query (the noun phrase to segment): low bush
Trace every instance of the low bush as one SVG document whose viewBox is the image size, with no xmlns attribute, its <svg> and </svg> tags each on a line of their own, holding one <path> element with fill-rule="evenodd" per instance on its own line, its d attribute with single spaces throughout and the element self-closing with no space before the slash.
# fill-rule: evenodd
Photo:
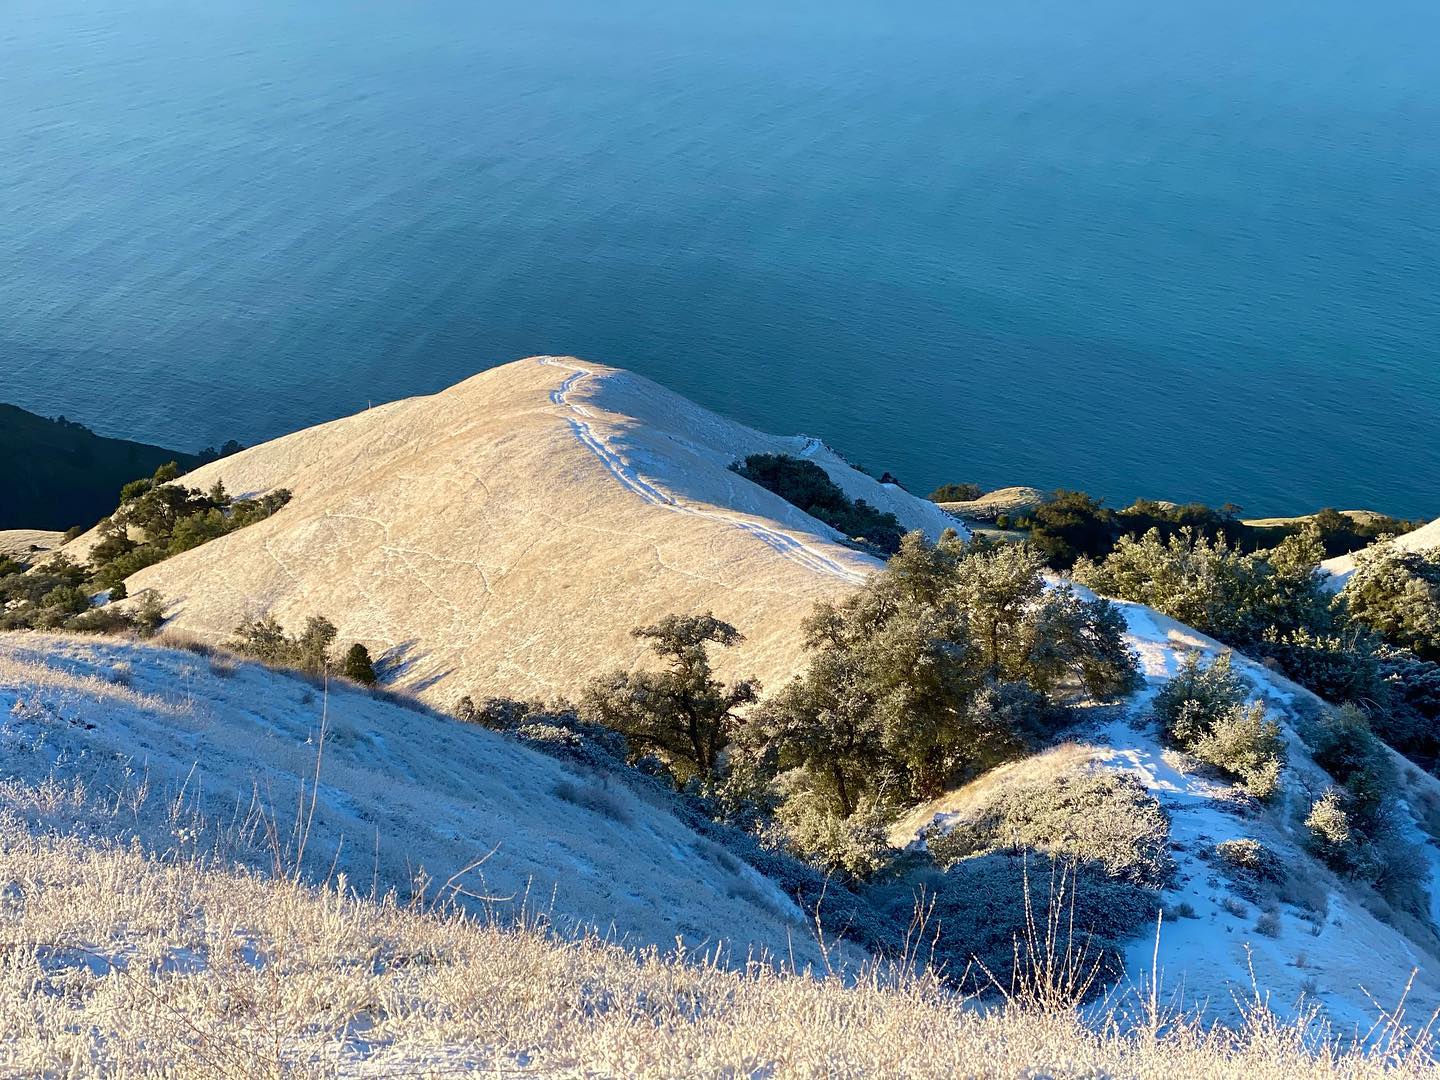
<svg viewBox="0 0 1440 1080">
<path fill-rule="evenodd" d="M 1382 543 L 1357 555 L 1355 571 L 1346 582 L 1340 596 L 1353 618 L 1372 629 L 1392 644 L 1409 650 L 1423 660 L 1440 661 L 1440 547 L 1424 552 L 1408 552 L 1388 543 Z"/>
<path fill-rule="evenodd" d="M 629 824 L 634 819 L 624 799 L 620 798 L 603 774 L 586 780 L 562 780 L 555 785 L 552 792 L 563 800 L 595 813 L 608 820 Z"/>
<path fill-rule="evenodd" d="M 840 872 L 857 881 L 868 879 L 889 865 L 895 853 L 888 840 L 887 827 L 891 816 L 877 799 L 866 798 L 847 816 L 839 816 L 824 795 L 812 789 L 802 789 L 780 804 L 768 836 L 812 865 L 826 872 Z"/>
<path fill-rule="evenodd" d="M 347 678 L 366 686 L 374 685 L 378 680 L 368 649 L 362 643 L 356 642 L 347 650 L 341 665 L 341 673 Z"/>
<path fill-rule="evenodd" d="M 1018 776 L 996 787 L 980 805 L 966 812 L 961 820 L 930 829 L 925 835 L 927 849 L 937 864 L 945 869 L 960 861 L 994 851 L 1034 851 L 1081 860 L 1114 878 L 1154 889 L 1164 887 L 1174 870 L 1169 850 L 1169 820 L 1162 807 L 1135 776 L 1098 766 L 1082 765 L 1057 775 L 1043 774 L 1031 779 Z"/>
<path fill-rule="evenodd" d="M 1233 671 L 1230 653 L 1224 653 L 1203 667 L 1198 654 L 1187 655 L 1179 672 L 1162 687 L 1156 697 L 1154 709 L 1165 736 L 1176 745 L 1240 783 L 1256 798 L 1270 799 L 1278 792 L 1285 759 L 1285 743 L 1278 723 L 1268 718 L 1262 702 L 1247 702 L 1248 693 L 1244 681 Z"/>
<path fill-rule="evenodd" d="M 1259 903 L 1264 899 L 1275 895 L 1277 887 L 1283 885 L 1288 878 L 1287 869 L 1278 855 L 1259 841 L 1252 838 L 1235 838 L 1218 843 L 1213 850 L 1213 857 L 1218 867 L 1230 881 L 1236 892 L 1252 903 Z"/>
<path fill-rule="evenodd" d="M 1346 799 L 1342 790 L 1332 787 L 1326 790 L 1312 805 L 1305 821 L 1311 850 L 1334 868 L 1350 871 L 1356 870 L 1361 850 L 1361 839 L 1352 828 Z"/>
<path fill-rule="evenodd" d="M 930 914 L 925 933 L 934 937 L 934 961 L 948 980 L 969 992 L 1027 1000 L 1039 993 L 1061 993 L 1077 1000 L 1092 997 L 1123 973 L 1123 943 L 1155 919 L 1160 906 L 1158 892 L 1112 876 L 1093 864 L 997 851 L 959 861 L 944 871 L 918 872 L 892 885 L 873 888 L 870 895 L 898 916 L 915 909 L 917 898 Z"/>
<path fill-rule="evenodd" d="M 572 706 L 566 704 L 548 705 L 537 702 L 498 697 L 485 697 L 478 704 L 467 694 L 459 699 L 452 713 L 457 719 L 511 735 L 552 756 L 565 760 L 610 770 L 625 765 L 631 756 L 630 747 L 624 735 L 610 728 L 585 721 Z M 674 782 L 667 772 L 666 779 Z"/>
<path fill-rule="evenodd" d="M 942 485 L 925 497 L 930 501 L 938 503 L 961 502 L 969 502 L 979 499 L 984 494 L 984 490 L 980 485 L 972 483 L 948 483 Z"/>
<path fill-rule="evenodd" d="M 1279 793 L 1286 745 L 1277 722 L 1268 718 L 1264 705 L 1258 701 L 1231 711 L 1217 719 L 1209 729 L 1188 747 L 1192 755 L 1240 781 L 1246 792 L 1258 799 L 1269 800 Z"/>
<path fill-rule="evenodd" d="M 1275 853 L 1259 841 L 1252 838 L 1235 838 L 1220 842 L 1215 846 L 1214 853 L 1217 860 L 1224 866 L 1250 875 L 1256 880 L 1277 884 L 1284 881 L 1286 873 L 1283 863 Z"/>
<path fill-rule="evenodd" d="M 273 514 L 288 502 L 291 493 L 281 489 L 254 500 L 232 500 L 219 482 L 207 493 L 171 482 L 179 475 L 174 463 L 160 467 L 153 476 L 124 485 L 117 509 L 97 525 L 100 535 L 91 551 L 88 567 L 79 567 L 61 551 L 32 573 L 15 560 L 0 559 L 0 629 L 60 629 L 78 632 L 112 632 L 134 628 L 147 635 L 158 628 L 154 608 L 137 609 L 133 617 L 114 610 L 101 615 L 89 611 L 91 594 L 108 589 L 111 602 L 125 599 L 125 579 L 149 566 Z"/>
<path fill-rule="evenodd" d="M 323 616 L 308 616 L 303 630 L 297 635 L 288 635 L 272 614 L 246 619 L 236 627 L 229 646 L 235 652 L 255 658 L 268 665 L 295 668 L 313 675 L 322 675 L 334 670 L 330 649 L 337 635 L 336 626 Z"/>
</svg>

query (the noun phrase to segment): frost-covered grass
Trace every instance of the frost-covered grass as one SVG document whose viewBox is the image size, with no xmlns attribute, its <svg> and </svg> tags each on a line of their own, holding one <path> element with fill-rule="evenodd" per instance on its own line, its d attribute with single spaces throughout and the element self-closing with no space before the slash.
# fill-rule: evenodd
<svg viewBox="0 0 1440 1080">
<path fill-rule="evenodd" d="M 1143 1003 L 1095 1028 L 1067 1009 L 1039 1011 L 1019 1003 L 983 1012 L 946 993 L 929 977 L 891 978 L 875 968 L 856 980 L 798 974 L 759 964 L 737 971 L 683 956 L 632 952 L 594 938 L 561 941 L 536 924 L 511 926 L 387 900 L 359 899 L 343 879 L 321 888 L 205 866 L 195 859 L 165 861 L 122 847 L 32 831 L 10 816 L 0 822 L 0 1069 L 6 1076 L 239 1077 L 526 1075 L 551 1076 L 922 1076 L 1349 1077 L 1434 1075 L 1427 1048 L 1382 1025 L 1367 1050 L 1331 1037 L 1318 1022 L 1281 1023 L 1256 1004 L 1238 1032 L 1176 1017 L 1148 1024 Z"/>
<path fill-rule="evenodd" d="M 444 882 L 488 852 L 489 859 L 454 883 L 467 892 L 539 904 L 569 928 L 598 927 L 636 945 L 671 945 L 679 935 L 693 949 L 724 939 L 742 956 L 750 946 L 805 956 L 809 914 L 760 873 L 678 819 L 675 800 L 647 785 L 613 782 L 578 763 L 556 760 L 514 739 L 339 683 L 326 687 L 245 661 L 217 669 L 213 657 L 110 639 L 0 634 L 0 802 L 39 827 L 72 829 L 81 821 L 92 835 L 141 844 L 148 851 L 215 852 L 270 872 L 303 847 L 302 873 L 312 881 L 345 871 L 353 881 L 408 893 L 418 879 Z M 69 791 L 83 783 L 86 797 L 53 812 L 26 794 L 48 784 Z M 306 822 L 303 846 L 295 823 Z"/>
</svg>

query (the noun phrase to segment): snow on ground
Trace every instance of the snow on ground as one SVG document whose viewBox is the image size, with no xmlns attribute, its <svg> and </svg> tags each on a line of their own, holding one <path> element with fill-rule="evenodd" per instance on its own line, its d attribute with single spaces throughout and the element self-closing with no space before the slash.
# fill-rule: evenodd
<svg viewBox="0 0 1440 1080">
<path fill-rule="evenodd" d="M 1188 902 L 1196 916 L 1171 919 L 1161 930 L 1162 988 L 1206 1001 L 1221 1015 L 1234 1013 L 1236 998 L 1265 993 L 1277 1009 L 1293 1008 L 1303 995 L 1322 1006 L 1340 1028 L 1366 1031 L 1377 1017 L 1375 1002 L 1393 1008 L 1414 971 L 1419 968 L 1410 996 L 1410 1016 L 1424 1021 L 1440 1004 L 1440 954 L 1409 939 L 1363 906 L 1361 890 L 1339 880 L 1302 849 L 1302 823 L 1310 803 L 1329 781 L 1309 757 L 1296 730 L 1296 706 L 1302 697 L 1318 704 L 1307 692 L 1240 654 L 1233 654 L 1233 663 L 1285 729 L 1289 758 L 1283 796 L 1253 817 L 1242 816 L 1213 778 L 1185 769 L 1183 759 L 1162 749 L 1148 709 L 1154 694 L 1188 651 L 1212 658 L 1227 650 L 1215 640 L 1139 604 L 1119 603 L 1129 625 L 1131 641 L 1140 653 L 1148 686 L 1134 699 L 1128 715 L 1092 734 L 1095 744 L 1106 749 L 1102 761 L 1139 777 L 1170 813 L 1177 878 L 1165 899 L 1174 907 Z M 1277 936 L 1255 929 L 1262 911 L 1236 892 L 1214 865 L 1201 857 L 1223 840 L 1253 837 L 1279 854 L 1305 892 L 1280 904 Z M 1149 973 L 1154 942 L 1142 940 L 1133 943 L 1127 959 L 1130 971 Z M 1433 861 L 1435 844 L 1412 820 L 1411 837 Z"/>
<path fill-rule="evenodd" d="M 1211 638 L 1139 604 L 1116 602 L 1128 621 L 1130 642 L 1140 655 L 1147 685 L 1128 702 L 1121 716 L 1078 727 L 1071 744 L 989 772 L 973 784 L 916 809 L 895 825 L 891 842 L 914 843 L 927 825 L 958 821 L 992 789 L 1013 777 L 1036 778 L 1037 770 L 1064 771 L 1088 761 L 1135 775 L 1169 814 L 1176 877 L 1162 898 L 1170 914 L 1161 927 L 1158 960 L 1161 1001 L 1203 1007 L 1215 1019 L 1238 1020 L 1241 1006 L 1259 992 L 1283 1015 L 1302 999 L 1321 1006 L 1342 1031 L 1368 1032 L 1380 1006 L 1394 1007 L 1417 968 L 1407 1007 L 1410 1020 L 1422 1023 L 1440 1006 L 1440 955 L 1433 925 L 1416 932 L 1429 943 L 1416 941 L 1372 911 L 1363 889 L 1339 879 L 1302 849 L 1303 817 L 1328 780 L 1306 753 L 1295 728 L 1297 707 L 1316 702 L 1307 692 L 1237 653 L 1232 662 L 1283 726 L 1290 750 L 1285 793 L 1274 805 L 1254 812 L 1228 796 L 1229 786 L 1160 744 L 1150 707 L 1156 693 L 1191 651 L 1213 658 L 1226 650 Z M 1275 935 L 1257 929 L 1263 908 L 1241 895 L 1208 856 L 1220 841 L 1251 837 L 1276 852 L 1291 871 L 1292 892 L 1278 905 Z M 1440 910 L 1440 847 L 1412 817 L 1405 828 L 1432 868 L 1430 903 L 1433 920 Z M 1132 984 L 1146 988 L 1153 974 L 1154 934 L 1137 937 L 1127 949 L 1126 964 Z M 1433 786 L 1433 780 L 1410 768 L 1410 783 Z"/>
<path fill-rule="evenodd" d="M 288 847 L 299 806 L 316 805 L 303 865 L 317 879 L 341 871 L 362 894 L 396 888 L 404 901 L 418 876 L 427 875 L 432 898 L 450 883 L 472 897 L 496 897 L 495 910 L 548 912 L 561 927 L 595 926 L 630 944 L 697 947 L 726 940 L 742 960 L 748 947 L 814 960 L 809 920 L 768 879 L 675 819 L 663 796 L 546 756 L 509 738 L 424 710 L 391 703 L 349 686 L 332 686 L 328 695 L 309 681 L 255 665 L 110 639 L 0 634 L 0 806 L 55 827 L 136 835 L 154 848 L 208 849 L 223 836 L 270 870 L 267 819 Z M 73 781 L 82 784 L 92 804 L 89 810 L 53 794 Z M 319 787 L 312 787 L 319 755 Z"/>
<path fill-rule="evenodd" d="M 544 358 L 539 362 L 574 372 L 549 396 L 552 402 L 572 412 L 571 424 L 577 438 L 600 459 L 621 486 L 647 503 L 667 508 L 682 514 L 692 514 L 724 523 L 760 540 L 781 556 L 819 573 L 833 576 L 848 584 L 857 585 L 863 582 L 868 569 L 832 557 L 825 549 L 828 545 L 819 545 L 768 524 L 756 517 L 693 504 L 677 498 L 642 478 L 637 469 L 611 447 L 591 422 L 595 414 L 589 407 L 570 401 L 570 393 L 580 380 L 595 378 L 595 373 L 589 368 L 554 358 Z M 813 457 L 816 451 L 815 440 L 807 440 L 801 451 L 805 457 Z M 831 536 L 837 540 L 846 539 L 838 531 L 830 529 Z"/>
</svg>

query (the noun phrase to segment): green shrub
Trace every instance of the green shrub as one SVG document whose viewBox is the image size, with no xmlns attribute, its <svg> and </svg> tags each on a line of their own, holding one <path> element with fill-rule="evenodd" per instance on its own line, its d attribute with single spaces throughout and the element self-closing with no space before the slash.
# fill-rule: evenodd
<svg viewBox="0 0 1440 1080">
<path fill-rule="evenodd" d="M 1330 558 L 1347 554 L 1363 548 L 1377 540 L 1393 537 L 1420 528 L 1424 521 L 1408 521 L 1387 516 L 1368 516 L 1360 520 L 1332 508 L 1324 508 L 1313 515 L 1312 521 L 1320 536 L 1326 557 Z"/>
<path fill-rule="evenodd" d="M 453 713 L 457 719 L 510 735 L 528 743 L 534 748 L 557 758 L 597 768 L 614 769 L 625 764 L 631 757 L 629 744 L 623 735 L 614 730 L 582 720 L 576 710 L 567 704 L 546 705 L 538 702 L 496 697 L 486 697 L 478 704 L 468 694 L 458 701 Z M 666 772 L 665 779 L 673 782 L 673 778 Z"/>
<path fill-rule="evenodd" d="M 1388 702 L 1389 698 L 1375 635 L 1362 627 L 1338 627 L 1331 632 L 1318 632 L 1302 627 L 1290 631 L 1271 626 L 1265 630 L 1263 640 L 1254 647 L 1256 653 L 1277 663 L 1284 674 L 1330 702 L 1365 702 L 1377 705 Z"/>
<path fill-rule="evenodd" d="M 888 555 L 898 550 L 904 529 L 895 515 L 880 511 L 863 500 L 851 500 L 821 467 L 812 462 L 786 455 L 757 453 L 731 465 L 731 469 L 746 479 L 767 489 L 848 537 Z"/>
<path fill-rule="evenodd" d="M 221 510 L 213 507 L 204 511 L 181 518 L 174 526 L 168 548 L 168 554 L 173 555 L 189 550 L 224 535 L 229 529 L 229 524 Z"/>
<path fill-rule="evenodd" d="M 1403 753 L 1434 771 L 1440 763 L 1440 663 L 1423 661 L 1406 650 L 1382 648 L 1375 654 L 1385 692 L 1366 702 L 1368 714 L 1377 735 Z"/>
<path fill-rule="evenodd" d="M 74 585 L 60 585 L 41 598 L 41 606 L 65 613 L 76 614 L 88 610 L 90 606 L 90 597 L 84 590 Z"/>
<path fill-rule="evenodd" d="M 1335 624 L 1325 575 L 1318 567 L 1324 552 L 1313 530 L 1288 537 L 1272 550 L 1245 554 L 1222 539 L 1212 540 L 1187 529 L 1163 539 L 1156 529 L 1139 538 L 1123 537 L 1102 564 L 1083 559 L 1075 568 L 1075 578 L 1106 595 L 1143 603 L 1240 648 L 1263 642 L 1267 632 L 1288 633 L 1303 627 L 1317 633 L 1329 631 Z"/>
<path fill-rule="evenodd" d="M 1284 673 L 1329 701 L 1359 703 L 1373 718 L 1377 732 L 1394 747 L 1433 768 L 1440 759 L 1440 667 L 1430 676 L 1422 659 L 1440 646 L 1440 555 L 1404 553 L 1385 543 L 1357 556 L 1357 569 L 1338 598 L 1331 596 L 1317 562 L 1326 552 L 1322 526 L 1309 526 L 1270 550 L 1246 554 L 1227 545 L 1188 534 L 1162 539 L 1158 532 L 1121 540 L 1102 564 L 1083 560 L 1075 569 L 1076 578 L 1105 594 L 1145 603 L 1224 641 L 1273 661 Z"/>
<path fill-rule="evenodd" d="M 721 776 L 722 756 L 740 722 L 736 711 L 758 700 L 758 683 L 748 679 L 726 686 L 713 677 L 707 649 L 711 645 L 733 646 L 744 639 L 734 627 L 708 613 L 702 616 L 670 615 L 653 625 L 636 628 L 631 634 L 649 643 L 652 651 L 663 663 L 663 671 L 617 672 L 592 681 L 582 695 L 581 710 L 585 720 L 621 732 L 638 751 L 658 753 L 682 783 L 694 776 L 710 782 Z"/>
<path fill-rule="evenodd" d="M 1333 787 L 1328 789 L 1313 803 L 1305 821 L 1309 836 L 1309 846 L 1318 856 L 1337 869 L 1352 869 L 1362 840 L 1352 829 L 1344 793 Z"/>
<path fill-rule="evenodd" d="M 1198 654 L 1186 656 L 1179 671 L 1157 694 L 1154 711 L 1168 740 L 1238 781 L 1255 797 L 1268 800 L 1278 792 L 1285 759 L 1285 744 L 1278 722 L 1268 719 L 1262 702 L 1246 702 L 1248 695 L 1244 681 L 1233 671 L 1230 653 L 1221 654 L 1210 665 L 1202 666 Z"/>
<path fill-rule="evenodd" d="M 1183 658 L 1180 669 L 1157 693 L 1153 708 L 1165 734 L 1176 743 L 1186 747 L 1202 736 L 1220 719 L 1245 702 L 1248 695 L 1246 684 L 1233 670 L 1231 653 L 1222 653 L 1209 665 L 1202 665 L 1200 654 L 1190 653 Z"/>
<path fill-rule="evenodd" d="M 972 483 L 948 483 L 942 485 L 925 497 L 930 501 L 937 503 L 968 502 L 976 500 L 982 497 L 984 490 L 980 485 Z"/>
<path fill-rule="evenodd" d="M 1259 880 L 1277 884 L 1283 882 L 1286 876 L 1284 867 L 1278 856 L 1261 842 L 1252 838 L 1235 838 L 1220 842 L 1214 848 L 1217 859 L 1224 865 L 1246 871 Z"/>
<path fill-rule="evenodd" d="M 1377 632 L 1389 642 L 1408 649 L 1424 660 L 1440 661 L 1440 548 L 1421 553 L 1404 551 L 1389 543 L 1382 543 L 1356 556 L 1356 568 L 1340 594 L 1352 617 Z"/>
<path fill-rule="evenodd" d="M 157 632 L 165 620 L 165 609 L 158 592 L 153 589 L 146 589 L 137 595 L 132 618 L 136 629 L 143 636 L 151 636 Z"/>
<path fill-rule="evenodd" d="M 778 808 L 771 834 L 789 850 L 820 870 L 842 872 L 857 880 L 867 879 L 886 867 L 895 856 L 886 833 L 889 815 L 877 799 L 866 798 L 847 816 L 841 816 L 822 794 L 810 789 L 802 789 L 784 801 Z"/>
<path fill-rule="evenodd" d="M 76 633 L 109 634 L 119 633 L 137 628 L 134 617 L 129 614 L 114 607 L 107 606 L 94 609 L 71 616 L 60 624 L 65 631 Z"/>
<path fill-rule="evenodd" d="M 930 911 L 925 935 L 933 935 L 935 964 L 949 980 L 970 993 L 1008 996 L 1023 1004 L 1050 998 L 1050 1005 L 1072 1005 L 1093 996 L 1124 973 L 1123 943 L 1146 926 L 1153 926 L 1160 904 L 1158 892 L 1111 876 L 1092 864 L 996 851 L 957 862 L 945 871 L 916 872 L 892 885 L 875 886 L 868 892 L 873 902 L 902 919 L 910 915 L 918 901 Z"/>
<path fill-rule="evenodd" d="M 1264 801 L 1272 798 L 1279 792 L 1281 774 L 1284 768 L 1285 742 L 1277 722 L 1268 718 L 1263 704 L 1257 701 L 1231 711 L 1217 720 L 1212 727 L 1189 746 L 1190 754 L 1240 780 L 1247 792 Z"/>
<path fill-rule="evenodd" d="M 100 539 L 91 551 L 89 577 L 97 588 L 111 588 L 140 570 L 269 516 L 288 502 L 291 494 L 282 488 L 257 500 L 232 500 L 218 481 L 207 493 L 165 481 L 163 468 L 152 478 L 134 482 L 122 489 L 120 506 L 99 524 Z"/>
<path fill-rule="evenodd" d="M 935 544 L 912 532 L 886 567 L 841 603 L 820 603 L 804 625 L 810 666 L 748 719 L 742 738 L 758 756 L 770 755 L 779 771 L 796 770 L 844 816 L 866 796 L 928 798 L 1041 742 L 1066 722 L 1066 704 L 1084 696 L 1109 697 L 1128 691 L 1138 680 L 1137 659 L 1124 640 L 1125 621 L 1109 601 L 1083 598 L 1069 587 L 1046 588 L 1041 557 L 1022 545 L 965 544 L 952 532 Z"/>
<path fill-rule="evenodd" d="M 336 626 L 323 616 L 309 616 L 301 634 L 293 636 L 287 634 L 272 614 L 255 618 L 245 618 L 236 628 L 229 646 L 235 651 L 255 658 L 269 665 L 295 668 L 318 675 L 334 669 L 329 649 L 337 634 Z"/>
<path fill-rule="evenodd" d="M 1259 841 L 1252 838 L 1235 838 L 1218 843 L 1214 849 L 1214 856 L 1221 869 L 1244 898 L 1254 903 L 1259 903 L 1265 890 L 1273 893 L 1272 887 L 1282 885 L 1287 879 L 1287 871 L 1279 856 Z"/>
<path fill-rule="evenodd" d="M 361 643 L 355 642 L 347 651 L 342 663 L 342 674 L 353 681 L 366 685 L 373 685 L 378 681 L 368 649 Z"/>
</svg>

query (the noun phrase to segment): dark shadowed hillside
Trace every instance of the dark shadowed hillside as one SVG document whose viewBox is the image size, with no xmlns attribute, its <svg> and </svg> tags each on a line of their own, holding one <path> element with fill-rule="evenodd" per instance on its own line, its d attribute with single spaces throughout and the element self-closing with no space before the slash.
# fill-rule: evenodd
<svg viewBox="0 0 1440 1080">
<path fill-rule="evenodd" d="M 150 445 L 101 437 L 82 425 L 62 419 L 48 419 L 7 404 L 0 404 L 0 529 L 29 528 L 62 530 L 75 525 L 90 525 L 114 508 L 120 486 L 138 477 L 149 475 L 160 465 L 174 460 L 184 472 L 201 462 L 198 456 Z"/>
</svg>

